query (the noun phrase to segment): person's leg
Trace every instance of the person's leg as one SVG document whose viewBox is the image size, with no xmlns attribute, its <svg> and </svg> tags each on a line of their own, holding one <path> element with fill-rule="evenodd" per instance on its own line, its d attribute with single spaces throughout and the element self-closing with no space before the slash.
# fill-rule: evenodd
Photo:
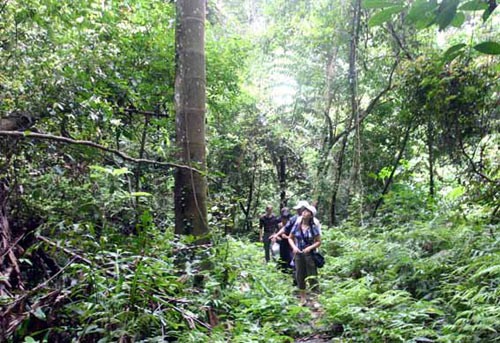
<svg viewBox="0 0 500 343">
<path fill-rule="evenodd" d="M 318 273 L 317 272 L 317 268 L 311 253 L 309 253 L 305 255 L 306 277 L 308 281 L 310 289 L 315 292 L 319 292 L 319 283 L 317 277 Z"/>
<path fill-rule="evenodd" d="M 305 304 L 306 300 L 306 281 L 305 283 L 307 269 L 306 271 L 306 261 L 304 257 L 304 254 L 296 254 L 295 259 L 295 267 L 296 273 L 295 271 L 297 285 L 299 289 L 300 299 L 300 304 Z"/>
<path fill-rule="evenodd" d="M 270 258 L 270 246 L 271 242 L 269 238 L 269 236 L 264 236 L 263 239 L 265 255 L 265 258 L 266 262 L 269 262 Z"/>
<path fill-rule="evenodd" d="M 282 240 L 280 243 L 280 267 L 282 271 L 286 273 L 290 273 L 292 269 L 291 265 L 290 264 L 292 259 L 291 256 L 290 248 L 289 244 L 287 240 Z"/>
<path fill-rule="evenodd" d="M 280 248 L 280 252 L 279 269 L 283 272 L 285 272 L 286 268 L 286 253 L 285 249 L 284 242 L 282 239 L 281 241 L 279 241 Z"/>
</svg>

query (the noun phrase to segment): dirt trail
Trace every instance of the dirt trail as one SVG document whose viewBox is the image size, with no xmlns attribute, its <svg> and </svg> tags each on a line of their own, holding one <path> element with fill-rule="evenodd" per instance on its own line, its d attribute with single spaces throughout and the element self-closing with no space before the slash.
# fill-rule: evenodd
<svg viewBox="0 0 500 343">
<path fill-rule="evenodd" d="M 325 328 L 320 326 L 319 322 L 324 313 L 324 311 L 319 302 L 315 300 L 308 302 L 308 306 L 312 312 L 312 316 L 313 320 L 311 324 L 312 330 L 313 328 L 313 333 L 307 336 L 295 339 L 295 343 L 321 343 L 332 342 L 333 335 L 324 332 Z"/>
</svg>

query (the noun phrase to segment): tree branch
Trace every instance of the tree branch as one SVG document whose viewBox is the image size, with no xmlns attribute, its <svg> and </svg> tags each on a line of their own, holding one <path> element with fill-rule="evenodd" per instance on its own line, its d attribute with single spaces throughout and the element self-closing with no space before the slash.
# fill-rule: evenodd
<svg viewBox="0 0 500 343">
<path fill-rule="evenodd" d="M 168 112 L 150 111 L 140 110 L 133 108 L 124 108 L 123 111 L 129 113 L 134 113 L 149 116 L 158 117 L 162 117 L 169 118 L 169 116 Z"/>
<path fill-rule="evenodd" d="M 391 184 L 394 178 L 396 170 L 399 165 L 400 161 L 403 156 L 404 152 L 406 149 L 407 143 L 410 136 L 411 131 L 413 122 L 413 118 L 411 118 L 407 126 L 402 143 L 401 147 L 395 160 L 393 164 L 391 172 L 388 178 L 385 183 L 384 188 L 378 200 L 372 213 L 372 218 L 375 218 L 378 209 L 382 203 L 385 195 L 388 191 Z"/>
<path fill-rule="evenodd" d="M 365 110 L 363 110 L 359 119 L 355 124 L 350 126 L 345 130 L 333 138 L 331 148 L 345 135 L 347 135 L 355 129 L 357 125 L 361 124 L 371 112 L 380 100 L 386 93 L 392 89 L 392 81 L 394 73 L 399 63 L 399 59 L 396 59 L 389 76 L 388 84 L 376 97 L 372 99 Z"/>
<path fill-rule="evenodd" d="M 388 24 L 388 28 L 392 36 L 396 42 L 398 46 L 403 52 L 410 61 L 413 61 L 414 59 L 413 57 L 403 44 L 400 38 L 395 31 L 393 26 L 392 23 L 389 22 Z"/>
<path fill-rule="evenodd" d="M 76 140 L 65 137 L 48 134 L 43 134 L 30 132 L 8 131 L 0 131 L 0 136 L 6 136 L 24 138 L 29 138 L 62 142 L 68 144 L 89 146 L 106 152 L 112 153 L 120 157 L 124 160 L 134 163 L 141 164 L 141 163 L 171 168 L 175 168 L 191 170 L 200 174 L 204 174 L 203 172 L 195 168 L 174 163 L 157 161 L 140 158 L 134 158 L 118 150 L 103 146 L 91 141 L 80 140 Z"/>
<path fill-rule="evenodd" d="M 480 177 L 490 183 L 496 183 L 499 181 L 490 178 L 483 173 L 479 170 L 477 169 L 476 164 L 473 160 L 467 153 L 462 140 L 463 139 L 459 139 L 459 142 L 462 153 L 465 156 L 471 167 L 473 172 Z"/>
</svg>

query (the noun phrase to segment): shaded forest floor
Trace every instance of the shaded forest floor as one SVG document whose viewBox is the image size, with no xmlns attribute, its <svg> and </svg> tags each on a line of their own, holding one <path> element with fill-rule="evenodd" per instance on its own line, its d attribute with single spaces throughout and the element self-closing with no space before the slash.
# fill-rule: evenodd
<svg viewBox="0 0 500 343">
<path fill-rule="evenodd" d="M 466 210 L 459 206 L 438 211 L 404 212 L 388 214 L 364 227 L 348 222 L 341 227 L 323 229 L 322 249 L 327 262 L 320 272 L 320 294 L 314 299 L 320 306 L 300 306 L 291 275 L 279 272 L 274 261 L 265 265 L 262 246 L 242 237 L 238 238 L 219 234 L 214 226 L 212 245 L 193 248 L 188 237 L 180 239 L 166 231 L 152 226 L 136 235 L 125 236 L 118 232 L 109 232 L 99 240 L 79 227 L 59 232 L 53 240 L 54 245 L 41 241 L 21 261 L 24 275 L 33 275 L 39 267 L 30 262 L 40 249 L 66 268 L 33 292 L 20 292 L 13 297 L 24 297 L 21 311 L 2 318 L 5 324 L 8 320 L 19 322 L 8 341 L 71 342 L 166 342 L 343 342 L 366 341 L 383 342 L 488 342 L 500 339 L 500 244 L 496 225 L 481 207 Z M 33 289 L 45 279 L 27 279 L 27 289 Z M 78 252 L 84 259 L 76 259 L 66 251 Z M 2 306 L 13 300 L 3 297 Z"/>
</svg>

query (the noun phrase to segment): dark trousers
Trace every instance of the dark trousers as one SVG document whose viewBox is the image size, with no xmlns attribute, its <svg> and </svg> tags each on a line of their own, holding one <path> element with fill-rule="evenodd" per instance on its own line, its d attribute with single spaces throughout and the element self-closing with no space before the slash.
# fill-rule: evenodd
<svg viewBox="0 0 500 343">
<path fill-rule="evenodd" d="M 272 234 L 265 234 L 263 237 L 263 241 L 265 254 L 265 258 L 266 262 L 269 262 L 271 253 L 271 244 L 270 235 Z"/>
<path fill-rule="evenodd" d="M 317 268 L 313 259 L 311 253 L 301 253 L 295 255 L 295 275 L 297 283 L 299 289 L 306 289 L 306 279 L 309 281 L 310 289 L 318 291 Z"/>
<path fill-rule="evenodd" d="M 284 272 L 287 272 L 292 270 L 290 263 L 292 259 L 292 257 L 291 248 L 287 239 L 284 239 L 280 241 L 280 258 L 281 260 L 279 265 L 281 270 Z"/>
</svg>

